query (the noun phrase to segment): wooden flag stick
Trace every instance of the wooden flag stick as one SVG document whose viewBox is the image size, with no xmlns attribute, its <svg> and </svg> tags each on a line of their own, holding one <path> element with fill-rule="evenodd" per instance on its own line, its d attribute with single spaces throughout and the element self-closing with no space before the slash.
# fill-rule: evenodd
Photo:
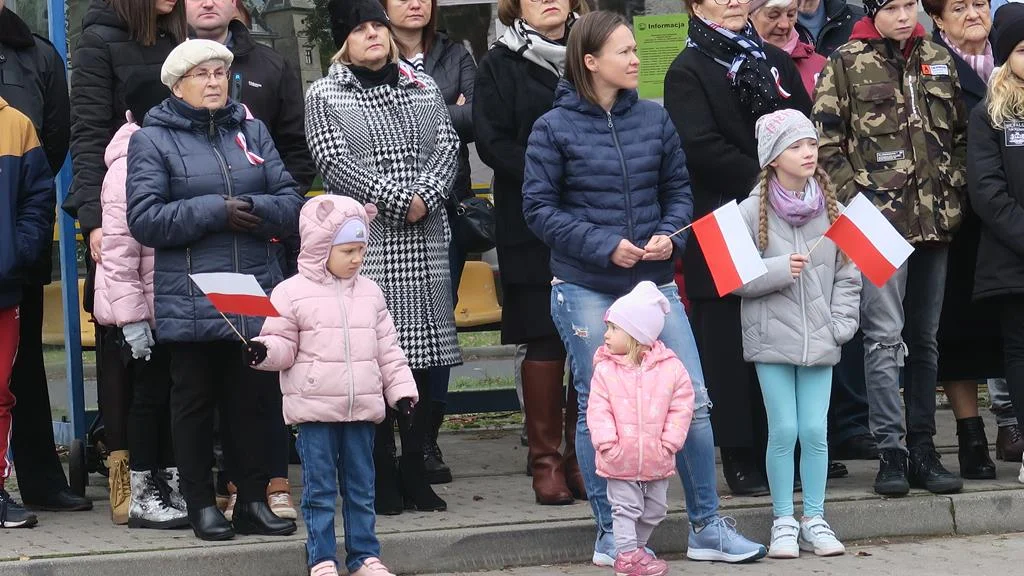
<svg viewBox="0 0 1024 576">
<path fill-rule="evenodd" d="M 248 342 L 240 333 L 234 326 L 232 323 L 223 312 L 218 311 L 231 328 L 232 330 L 240 339 L 245 345 L 249 344 Z"/>
<path fill-rule="evenodd" d="M 690 224 L 674 232 L 667 237 L 671 238 L 685 231 L 694 225 L 692 221 Z"/>
<path fill-rule="evenodd" d="M 808 252 L 806 256 L 809 258 L 810 256 L 826 237 L 824 233 L 816 242 Z"/>
</svg>

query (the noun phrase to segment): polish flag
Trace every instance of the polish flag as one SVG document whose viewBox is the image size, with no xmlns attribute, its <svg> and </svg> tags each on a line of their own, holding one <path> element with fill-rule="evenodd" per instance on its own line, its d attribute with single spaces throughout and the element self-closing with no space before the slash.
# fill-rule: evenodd
<svg viewBox="0 0 1024 576">
<path fill-rule="evenodd" d="M 693 223 L 693 230 L 703 252 L 719 295 L 724 296 L 767 273 L 765 264 L 750 235 L 749 230 L 739 210 L 738 204 L 734 200 Z"/>
<path fill-rule="evenodd" d="M 859 193 L 850 203 L 826 232 L 825 236 L 833 240 L 838 247 L 858 266 L 863 274 L 874 284 L 880 287 L 885 284 L 910 256 L 914 249 L 881 213 L 868 198 Z"/>
<path fill-rule="evenodd" d="M 189 275 L 192 280 L 206 295 L 216 309 L 223 314 L 237 314 L 245 316 L 277 317 L 279 314 L 253 275 L 233 273 L 203 273 Z"/>
</svg>

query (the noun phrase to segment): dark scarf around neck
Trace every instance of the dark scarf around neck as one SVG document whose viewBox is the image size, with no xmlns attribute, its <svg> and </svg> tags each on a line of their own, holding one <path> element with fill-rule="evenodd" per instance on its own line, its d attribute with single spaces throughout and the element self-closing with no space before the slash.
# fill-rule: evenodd
<svg viewBox="0 0 1024 576">
<path fill-rule="evenodd" d="M 725 68 L 733 90 L 738 94 L 741 102 L 749 111 L 755 120 L 766 114 L 780 109 L 784 100 L 791 96 L 781 87 L 777 70 L 769 66 L 762 42 L 749 20 L 743 31 L 736 33 L 699 17 L 693 17 L 690 21 L 687 46 L 697 50 L 715 61 Z"/>
<path fill-rule="evenodd" d="M 364 89 L 369 89 L 384 85 L 388 85 L 394 87 L 398 86 L 399 74 L 399 68 L 397 64 L 393 62 L 389 62 L 377 71 L 364 67 L 353 65 L 349 66 L 349 69 L 358 80 Z"/>
</svg>

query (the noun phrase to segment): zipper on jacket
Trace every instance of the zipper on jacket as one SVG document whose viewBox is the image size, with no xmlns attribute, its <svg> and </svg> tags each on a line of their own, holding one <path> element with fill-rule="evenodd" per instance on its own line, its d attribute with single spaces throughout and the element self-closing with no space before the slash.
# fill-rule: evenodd
<svg viewBox="0 0 1024 576">
<path fill-rule="evenodd" d="M 190 297 L 193 296 L 193 292 L 191 275 L 192 271 L 191 254 L 191 248 L 186 248 L 186 258 L 187 276 L 188 274 L 187 283 L 187 292 Z"/>
<path fill-rule="evenodd" d="M 335 283 L 337 287 L 338 297 L 338 303 L 341 313 L 344 336 L 345 360 L 349 384 L 349 399 L 348 420 L 351 421 L 354 413 L 355 395 L 355 386 L 352 368 L 350 345 L 350 334 L 346 311 L 344 307 L 343 292 L 343 288 L 341 282 L 336 279 Z"/>
<path fill-rule="evenodd" d="M 636 368 L 636 384 L 635 388 L 637 392 L 638 444 L 638 452 L 639 456 L 638 461 L 637 476 L 638 480 L 642 475 L 644 460 L 644 433 L 643 429 L 644 421 L 644 415 L 642 397 L 642 377 L 643 369 L 642 365 Z"/>
<path fill-rule="evenodd" d="M 807 365 L 808 359 L 809 339 L 807 315 L 804 282 L 804 274 L 801 273 L 797 280 L 799 288 L 800 303 L 803 332 L 802 365 Z M 794 228 L 794 247 L 800 246 L 800 241 L 802 237 L 799 229 Z M 809 259 L 805 265 L 803 272 L 808 272 L 811 268 L 811 263 Z"/>
<path fill-rule="evenodd" d="M 233 198 L 233 187 L 230 173 L 226 159 L 217 146 L 216 139 L 217 132 L 213 114 L 211 111 L 209 125 L 208 138 L 215 157 L 221 169 L 224 179 L 228 198 Z M 233 270 L 236 274 L 240 272 L 239 265 L 240 260 L 237 234 L 232 233 L 233 255 Z M 248 336 L 245 320 L 242 316 L 238 316 L 238 320 L 242 335 L 246 337 Z"/>
<path fill-rule="evenodd" d="M 626 206 L 626 213 L 629 238 L 630 243 L 634 241 L 634 235 L 633 220 L 628 172 L 626 163 L 617 133 L 616 129 L 613 122 L 611 112 L 606 112 L 608 127 L 610 128 L 616 150 L 619 158 L 623 176 L 624 189 L 623 189 Z M 635 265 L 630 271 L 631 285 L 637 284 Z"/>
</svg>

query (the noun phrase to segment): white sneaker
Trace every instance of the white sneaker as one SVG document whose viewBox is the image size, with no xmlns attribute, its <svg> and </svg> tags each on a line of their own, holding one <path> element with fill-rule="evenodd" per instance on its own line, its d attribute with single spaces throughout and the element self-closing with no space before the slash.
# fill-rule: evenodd
<svg viewBox="0 0 1024 576">
<path fill-rule="evenodd" d="M 799 546 L 802 550 L 812 551 L 818 556 L 837 556 L 845 553 L 845 547 L 837 538 L 827 522 L 819 516 L 804 520 L 800 525 Z"/>
<path fill-rule="evenodd" d="M 773 524 L 771 535 L 771 540 L 768 552 L 768 557 L 778 559 L 793 559 L 799 557 L 800 546 L 798 544 L 798 536 L 801 532 L 800 525 L 795 518 L 791 516 L 776 518 Z"/>
</svg>

